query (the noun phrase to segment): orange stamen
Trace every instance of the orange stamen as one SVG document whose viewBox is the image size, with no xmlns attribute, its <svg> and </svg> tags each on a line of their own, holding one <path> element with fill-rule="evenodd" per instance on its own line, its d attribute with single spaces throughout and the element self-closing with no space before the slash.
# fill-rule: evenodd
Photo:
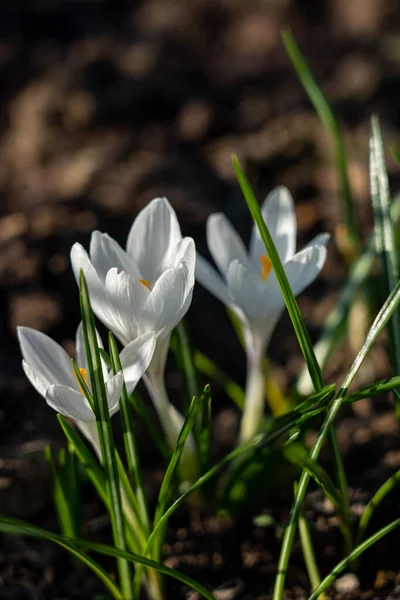
<svg viewBox="0 0 400 600">
<path fill-rule="evenodd" d="M 85 368 L 79 368 L 79 371 L 86 384 L 87 386 L 88 384 L 88 379 L 87 372 Z M 80 392 L 84 395 L 84 390 L 83 390 L 81 385 L 80 384 L 76 374 L 74 370 L 73 373 L 78 382 L 79 388 L 80 388 Z"/>
<path fill-rule="evenodd" d="M 140 279 L 139 282 L 145 286 L 145 287 L 151 291 L 151 289 L 149 281 L 144 279 Z"/>
<path fill-rule="evenodd" d="M 265 255 L 264 254 L 260 256 L 261 270 L 261 276 L 264 281 L 266 281 L 272 268 L 272 263 L 270 259 Z"/>
</svg>

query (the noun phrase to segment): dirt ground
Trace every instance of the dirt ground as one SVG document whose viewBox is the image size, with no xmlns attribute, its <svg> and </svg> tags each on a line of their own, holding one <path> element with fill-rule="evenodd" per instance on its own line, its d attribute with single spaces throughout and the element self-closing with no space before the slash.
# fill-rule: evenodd
<svg viewBox="0 0 400 600">
<path fill-rule="evenodd" d="M 185 234 L 193 236 L 201 253 L 205 254 L 205 222 L 209 212 L 224 211 L 245 238 L 249 235 L 251 223 L 232 170 L 231 153 L 237 153 L 261 200 L 276 184 L 288 185 L 295 199 L 301 245 L 319 231 L 333 231 L 341 221 L 337 182 L 329 140 L 295 76 L 281 42 L 280 29 L 291 27 L 338 118 L 348 150 L 349 172 L 363 235 L 368 236 L 372 223 L 368 187 L 368 144 L 370 115 L 380 114 L 393 192 L 399 189 L 400 176 L 388 149 L 400 147 L 400 9 L 396 0 L 143 0 L 139 2 L 107 0 L 4 0 L 0 5 L 0 503 L 0 511 L 57 530 L 42 450 L 48 443 L 58 449 L 64 442 L 54 414 L 23 377 L 15 332 L 17 324 L 39 328 L 73 351 L 73 338 L 79 315 L 76 285 L 69 266 L 69 250 L 76 240 L 87 246 L 92 229 L 106 231 L 123 244 L 134 216 L 153 196 L 166 195 L 176 209 Z M 172 520 L 165 549 L 166 563 L 191 575 L 226 599 L 269 600 L 283 531 L 255 526 L 249 517 L 234 520 L 205 516 L 191 523 L 184 510 Z M 379 485 L 400 466 L 400 445 L 391 397 L 357 404 L 342 413 L 337 432 L 347 467 L 354 520 Z M 64 552 L 46 543 L 4 536 L 0 537 L 0 600 L 62 600 L 91 598 L 103 588 L 87 571 L 77 567 Z M 187 322 L 195 345 L 244 383 L 243 356 L 220 304 L 198 285 Z M 336 599 L 400 599 L 400 556 L 396 534 L 391 534 L 366 554 L 355 582 L 345 578 L 329 596 Z M 332 241 L 326 267 L 317 282 L 301 297 L 300 305 L 314 340 L 346 279 L 346 267 Z M 340 558 L 343 549 L 336 518 L 316 489 L 308 495 L 307 507 L 322 572 L 326 573 Z M 269 348 L 275 376 L 286 390 L 303 364 L 287 318 L 283 318 Z M 217 386 L 213 386 L 214 442 L 217 453 L 228 452 L 237 423 L 237 415 Z M 138 423 L 148 494 L 154 499 L 162 472 L 159 457 Z M 89 488 L 85 494 L 84 515 L 87 536 L 107 541 L 107 520 Z M 287 599 L 307 598 L 308 583 L 298 544 L 287 580 Z M 349 345 L 332 359 L 326 379 L 340 383 L 349 361 L 358 348 L 364 331 L 356 329 Z M 360 375 L 359 383 L 390 375 L 387 355 L 380 344 Z M 290 498 L 273 497 L 260 509 L 284 524 L 290 508 Z M 399 515 L 395 492 L 374 523 L 376 527 Z M 196 598 L 176 583 L 169 583 L 169 598 Z M 167 380 L 171 390 L 179 390 L 179 379 L 172 361 Z"/>
</svg>

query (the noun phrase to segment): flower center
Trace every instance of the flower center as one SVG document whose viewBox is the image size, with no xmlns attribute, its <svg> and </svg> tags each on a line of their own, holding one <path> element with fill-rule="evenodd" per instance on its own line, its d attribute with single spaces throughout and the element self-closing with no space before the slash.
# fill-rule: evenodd
<svg viewBox="0 0 400 600">
<path fill-rule="evenodd" d="M 79 371 L 86 384 L 87 386 L 88 384 L 88 379 L 87 370 L 84 368 L 79 368 Z M 84 391 L 80 383 L 74 370 L 73 371 L 74 377 L 77 379 L 80 391 L 83 394 L 81 395 L 85 395 L 84 392 Z"/>
<path fill-rule="evenodd" d="M 151 291 L 151 289 L 149 281 L 145 279 L 140 279 L 139 282 L 144 285 L 147 289 Z"/>
<path fill-rule="evenodd" d="M 266 281 L 272 268 L 272 263 L 270 259 L 264 254 L 260 256 L 261 270 L 261 276 L 264 281 Z"/>
</svg>

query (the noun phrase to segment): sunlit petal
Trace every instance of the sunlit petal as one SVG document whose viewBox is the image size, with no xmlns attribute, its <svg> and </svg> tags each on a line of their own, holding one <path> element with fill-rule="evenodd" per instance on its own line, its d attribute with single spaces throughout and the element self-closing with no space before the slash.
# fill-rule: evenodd
<svg viewBox="0 0 400 600">
<path fill-rule="evenodd" d="M 230 263 L 234 260 L 238 260 L 245 265 L 249 265 L 247 251 L 241 239 L 227 218 L 221 213 L 215 213 L 210 216 L 207 221 L 207 241 L 208 247 L 217 266 L 223 276 L 226 277 Z"/>
<path fill-rule="evenodd" d="M 284 187 L 278 187 L 269 194 L 263 204 L 262 209 L 263 218 L 270 232 L 282 262 L 285 262 L 294 255 L 296 247 L 296 234 L 297 230 L 296 217 L 293 200 L 288 190 Z M 258 227 L 254 224 L 249 251 L 252 263 L 255 269 L 259 270 L 260 258 L 265 252 L 265 248 L 259 233 Z"/>
<path fill-rule="evenodd" d="M 69 387 L 61 385 L 52 385 L 47 389 L 46 396 L 46 400 L 49 405 L 50 406 L 59 413 L 75 420 L 88 421 L 94 420 L 94 414 L 84 396 L 78 391 Z"/>
<path fill-rule="evenodd" d="M 139 268 L 143 278 L 150 281 L 152 287 L 166 267 L 173 263 L 175 248 L 182 238 L 178 221 L 174 210 L 166 198 L 156 198 L 149 203 L 136 217 L 129 233 L 127 243 L 127 252 Z"/>
</svg>

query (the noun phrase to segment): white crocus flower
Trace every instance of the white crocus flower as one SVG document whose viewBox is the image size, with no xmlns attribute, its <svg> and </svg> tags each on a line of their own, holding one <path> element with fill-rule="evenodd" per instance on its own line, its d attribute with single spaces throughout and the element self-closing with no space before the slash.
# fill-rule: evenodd
<svg viewBox="0 0 400 600">
<path fill-rule="evenodd" d="M 210 216 L 207 222 L 207 241 L 209 250 L 219 270 L 220 274 L 207 262 L 201 256 L 197 256 L 196 277 L 200 283 L 225 304 L 239 317 L 242 326 L 246 347 L 248 371 L 247 375 L 246 396 L 240 431 L 240 442 L 245 442 L 258 432 L 262 425 L 264 410 L 264 378 L 262 366 L 263 356 L 277 322 L 285 308 L 285 303 L 270 260 L 267 255 L 257 227 L 253 227 L 249 251 L 245 247 L 242 241 L 226 217 L 219 213 Z M 279 187 L 268 195 L 262 207 L 262 214 L 272 236 L 294 294 L 298 295 L 314 281 L 324 265 L 327 253 L 326 247 L 330 234 L 317 235 L 305 248 L 296 253 L 296 218 L 292 197 L 286 188 Z"/>
<path fill-rule="evenodd" d="M 72 247 L 71 254 L 72 267 L 78 282 L 81 269 L 87 281 L 92 308 L 95 314 L 116 336 L 125 346 L 143 332 L 154 331 L 156 336 L 156 345 L 154 355 L 144 380 L 153 399 L 161 423 L 171 448 L 175 448 L 176 440 L 183 423 L 183 417 L 168 400 L 164 380 L 165 365 L 172 331 L 186 313 L 191 303 L 195 280 L 194 273 L 196 257 L 194 241 L 188 237 L 183 238 L 175 211 L 165 198 L 156 198 L 140 212 L 133 223 L 128 236 L 126 251 L 122 249 L 116 241 L 106 234 L 94 231 L 91 238 L 89 254 L 77 243 Z M 187 452 L 193 452 L 193 441 L 189 436 Z"/>
<path fill-rule="evenodd" d="M 48 336 L 41 332 L 27 327 L 18 327 L 18 336 L 23 358 L 22 364 L 26 375 L 39 394 L 43 396 L 51 407 L 59 413 L 74 420 L 81 431 L 91 443 L 97 454 L 100 458 L 100 452 L 95 415 L 78 382 L 69 355 L 61 346 Z M 154 351 L 155 341 L 153 333 L 146 333 L 135 340 L 123 349 L 120 356 L 122 370 L 113 376 L 102 359 L 102 369 L 105 385 L 110 416 L 116 413 L 119 408 L 119 401 L 124 379 L 128 393 L 132 392 L 143 375 L 151 360 Z M 91 387 L 86 356 L 82 325 L 81 323 L 76 332 L 76 362 L 83 377 L 89 388 Z M 98 334 L 98 344 L 102 347 L 100 336 Z"/>
</svg>

